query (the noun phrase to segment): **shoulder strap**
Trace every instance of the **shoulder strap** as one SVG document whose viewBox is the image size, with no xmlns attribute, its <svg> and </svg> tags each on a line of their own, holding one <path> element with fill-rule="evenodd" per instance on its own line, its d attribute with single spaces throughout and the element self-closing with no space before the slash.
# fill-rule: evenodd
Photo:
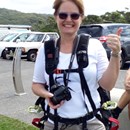
<svg viewBox="0 0 130 130">
<path fill-rule="evenodd" d="M 60 59 L 55 57 L 59 57 L 57 51 L 58 51 L 60 50 L 56 50 L 55 40 L 51 39 L 53 40 L 49 40 L 44 43 L 45 53 L 45 67 L 47 74 L 49 74 L 53 73 L 53 70 L 55 70 L 59 61 L 59 60 Z"/>
<path fill-rule="evenodd" d="M 45 66 L 47 74 L 49 74 L 53 73 L 53 72 L 56 68 L 59 61 L 59 55 L 58 51 L 59 53 L 58 47 L 56 47 L 55 40 L 51 39 L 53 40 L 46 41 L 44 44 L 45 50 Z M 79 37 L 79 41 L 78 46 L 76 51 L 77 61 L 79 68 L 84 68 L 88 66 L 88 53 L 87 55 L 88 51 L 87 53 L 88 47 L 88 43 L 90 36 L 91 35 L 84 34 L 80 34 Z M 57 45 L 59 45 L 59 40 L 58 38 Z"/>
<path fill-rule="evenodd" d="M 88 46 L 90 35 L 82 33 L 83 34 L 78 35 L 80 36 L 79 43 L 77 49 L 77 61 L 79 68 L 83 68 L 87 67 L 89 62 L 88 59 Z"/>
</svg>

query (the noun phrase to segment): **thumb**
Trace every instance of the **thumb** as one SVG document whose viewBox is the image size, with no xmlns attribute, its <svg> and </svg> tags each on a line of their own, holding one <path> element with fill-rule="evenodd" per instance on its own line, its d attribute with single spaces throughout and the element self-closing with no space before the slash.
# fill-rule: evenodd
<svg viewBox="0 0 130 130">
<path fill-rule="evenodd" d="M 49 93 L 48 96 L 48 98 L 50 98 L 54 96 L 52 93 Z"/>
<path fill-rule="evenodd" d="M 119 37 L 120 35 L 123 30 L 123 28 L 122 27 L 118 28 L 118 29 L 116 33 Z"/>
</svg>

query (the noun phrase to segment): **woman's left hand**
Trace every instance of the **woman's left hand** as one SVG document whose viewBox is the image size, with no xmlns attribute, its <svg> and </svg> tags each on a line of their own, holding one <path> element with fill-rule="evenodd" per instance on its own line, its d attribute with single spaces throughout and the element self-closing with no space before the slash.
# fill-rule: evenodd
<svg viewBox="0 0 130 130">
<path fill-rule="evenodd" d="M 116 33 L 117 34 L 109 34 L 107 37 L 107 42 L 106 40 L 107 45 L 112 51 L 112 53 L 116 54 L 120 52 L 121 50 L 120 36 L 121 32 L 122 32 L 122 28 L 119 28 Z"/>
</svg>

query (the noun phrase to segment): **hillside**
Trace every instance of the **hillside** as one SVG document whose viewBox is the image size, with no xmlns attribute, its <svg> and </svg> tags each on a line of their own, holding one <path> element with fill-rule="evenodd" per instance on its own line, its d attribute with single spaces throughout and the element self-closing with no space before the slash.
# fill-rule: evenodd
<svg viewBox="0 0 130 130">
<path fill-rule="evenodd" d="M 20 25 L 22 24 L 27 25 L 31 25 L 33 30 L 35 30 L 37 25 L 39 24 L 48 23 L 46 22 L 48 17 L 49 16 L 51 15 L 43 14 L 29 13 L 25 13 L 14 10 L 4 9 L 6 8 L 0 8 L 0 24 L 13 24 Z"/>
</svg>

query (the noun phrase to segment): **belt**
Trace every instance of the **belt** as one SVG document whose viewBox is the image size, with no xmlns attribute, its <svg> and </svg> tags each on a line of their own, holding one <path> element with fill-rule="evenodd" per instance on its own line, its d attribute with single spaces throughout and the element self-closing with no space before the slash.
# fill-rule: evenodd
<svg viewBox="0 0 130 130">
<path fill-rule="evenodd" d="M 50 113 L 49 114 L 49 119 L 53 121 L 55 121 L 55 118 L 58 122 L 62 123 L 71 124 L 79 124 L 85 122 L 83 121 L 87 121 L 93 118 L 97 113 L 98 112 L 91 112 L 82 117 L 76 118 L 70 118 L 72 119 L 68 118 L 64 118 L 57 115 L 56 116 Z"/>
</svg>

